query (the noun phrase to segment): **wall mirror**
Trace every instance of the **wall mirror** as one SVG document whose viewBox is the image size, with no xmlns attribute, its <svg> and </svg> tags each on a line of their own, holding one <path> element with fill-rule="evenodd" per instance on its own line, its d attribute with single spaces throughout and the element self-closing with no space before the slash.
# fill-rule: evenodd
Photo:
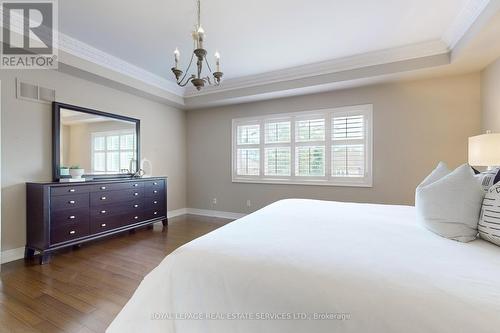
<svg viewBox="0 0 500 333">
<path fill-rule="evenodd" d="M 82 169 L 85 179 L 97 179 L 127 177 L 134 175 L 139 169 L 140 153 L 140 120 L 123 116 L 61 103 L 53 102 L 53 177 L 55 181 L 70 177 L 69 169 Z"/>
</svg>

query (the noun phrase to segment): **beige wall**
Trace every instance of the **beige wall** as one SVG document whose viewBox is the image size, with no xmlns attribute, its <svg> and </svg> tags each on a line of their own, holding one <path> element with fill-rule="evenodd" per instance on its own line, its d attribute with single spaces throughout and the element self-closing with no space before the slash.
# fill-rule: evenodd
<svg viewBox="0 0 500 333">
<path fill-rule="evenodd" d="M 414 188 L 435 166 L 441 159 L 453 167 L 466 162 L 467 148 L 467 137 L 480 133 L 480 74 L 467 75 L 420 81 L 378 85 L 327 93 L 223 107 L 188 111 L 187 123 L 188 129 L 188 207 L 236 212 L 252 211 L 281 198 L 295 197 L 345 201 L 396 204 L 414 204 Z M 361 188 L 231 183 L 231 119 L 239 117 L 317 109 L 369 103 L 374 105 L 374 184 L 373 188 Z M 246 208 L 246 200 L 251 200 L 252 208 Z M 216 196 L 217 206 L 211 203 Z"/>
<path fill-rule="evenodd" d="M 491 64 L 482 71 L 481 76 L 482 116 L 482 130 L 490 130 L 494 132 L 500 133 L 500 58 L 497 61 Z"/>
<path fill-rule="evenodd" d="M 142 156 L 152 161 L 155 175 L 169 175 L 168 202 L 168 209 L 172 210 L 186 207 L 186 119 L 185 112 L 129 94 L 58 72 L 45 70 L 21 71 L 1 70 L 0 74 L 2 97 L 1 131 L 2 139 L 1 169 L 2 175 L 2 251 L 25 246 L 25 182 L 51 180 L 52 161 L 51 156 L 51 105 L 15 99 L 15 77 L 47 87 L 56 88 L 57 101 L 124 115 L 141 119 L 141 138 Z"/>
</svg>

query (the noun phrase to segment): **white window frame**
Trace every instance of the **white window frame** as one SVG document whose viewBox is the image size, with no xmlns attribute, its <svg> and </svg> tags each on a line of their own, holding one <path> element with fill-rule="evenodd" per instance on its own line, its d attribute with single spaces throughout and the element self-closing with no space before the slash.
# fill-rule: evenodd
<svg viewBox="0 0 500 333">
<path fill-rule="evenodd" d="M 340 186 L 353 187 L 373 187 L 373 104 L 364 105 L 348 106 L 335 108 L 310 111 L 267 115 L 256 117 L 237 118 L 232 120 L 232 154 L 231 158 L 232 182 L 237 183 L 254 183 L 308 185 Z M 365 177 L 335 177 L 331 175 L 331 152 L 333 145 L 331 130 L 333 116 L 341 115 L 363 115 L 365 119 L 364 138 L 365 160 Z M 295 164 L 296 146 L 325 146 L 325 176 L 318 177 L 308 176 L 295 176 Z M 264 176 L 265 148 L 272 147 L 291 147 L 291 176 Z M 322 116 L 325 120 L 325 141 L 296 142 L 296 131 L 295 124 L 296 120 L 316 119 Z M 260 167 L 259 176 L 237 175 L 237 148 L 259 148 L 260 153 L 259 157 Z M 290 130 L 291 136 L 290 143 L 265 144 L 265 123 L 270 121 L 290 121 L 291 126 Z M 259 144 L 247 145 L 237 145 L 237 126 L 260 124 L 260 137 Z"/>
<path fill-rule="evenodd" d="M 108 150 L 107 145 L 107 136 L 119 136 L 119 140 L 121 140 L 121 136 L 129 135 L 131 134 L 135 135 L 135 130 L 114 130 L 116 131 L 92 132 L 91 135 L 91 165 L 92 173 L 97 174 L 109 174 L 113 172 L 121 173 L 121 169 L 117 171 L 107 171 L 107 154 L 110 152 L 118 152 L 119 156 L 120 156 L 122 152 L 133 152 L 134 157 L 136 153 L 137 137 L 135 137 L 135 143 L 133 149 L 121 149 L 121 147 L 117 150 Z M 105 171 L 98 171 L 94 170 L 94 161 L 96 153 L 105 153 Z M 95 137 L 105 137 L 105 143 L 104 150 L 98 151 L 95 150 Z"/>
</svg>

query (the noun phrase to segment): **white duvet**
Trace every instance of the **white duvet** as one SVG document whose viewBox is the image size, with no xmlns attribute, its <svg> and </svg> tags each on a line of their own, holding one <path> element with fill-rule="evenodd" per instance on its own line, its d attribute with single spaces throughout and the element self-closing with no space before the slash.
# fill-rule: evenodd
<svg viewBox="0 0 500 333">
<path fill-rule="evenodd" d="M 333 332 L 500 332 L 500 248 L 481 240 L 461 243 L 439 237 L 416 224 L 414 207 L 359 204 L 292 199 L 277 202 L 185 245 L 176 250 L 145 278 L 131 299 L 106 331 L 110 333 L 145 332 L 180 333 L 211 333 L 308 332 L 312 333 Z"/>
</svg>

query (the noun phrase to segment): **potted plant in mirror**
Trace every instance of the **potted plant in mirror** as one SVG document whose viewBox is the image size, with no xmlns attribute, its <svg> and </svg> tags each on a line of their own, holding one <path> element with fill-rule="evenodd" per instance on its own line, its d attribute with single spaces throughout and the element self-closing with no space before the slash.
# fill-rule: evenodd
<svg viewBox="0 0 500 333">
<path fill-rule="evenodd" d="M 65 166 L 61 166 L 60 169 L 60 175 L 63 176 L 68 176 L 70 175 L 69 171 L 69 167 Z"/>
<path fill-rule="evenodd" d="M 82 179 L 82 177 L 84 173 L 84 169 L 80 168 L 80 166 L 76 165 L 75 166 L 71 166 L 69 170 L 69 173 L 73 179 Z"/>
</svg>

